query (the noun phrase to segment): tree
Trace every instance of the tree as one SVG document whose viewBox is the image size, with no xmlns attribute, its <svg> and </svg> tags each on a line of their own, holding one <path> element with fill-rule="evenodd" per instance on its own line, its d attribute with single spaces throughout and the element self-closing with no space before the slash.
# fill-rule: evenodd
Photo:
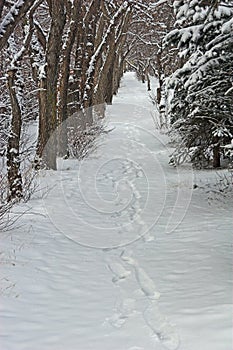
<svg viewBox="0 0 233 350">
<path fill-rule="evenodd" d="M 229 143 L 233 133 L 232 106 L 232 63 L 233 57 L 232 28 L 232 18 L 233 12 L 232 1 L 174 1 L 174 7 L 176 15 L 176 28 L 167 35 L 167 42 L 172 43 L 178 46 L 180 56 L 184 63 L 171 77 L 169 87 L 175 88 L 170 110 L 172 129 L 177 132 L 179 137 L 179 143 L 172 159 L 176 164 L 184 161 L 189 157 L 197 165 L 206 165 L 212 158 L 212 164 L 215 168 L 220 166 L 220 150 L 222 145 Z"/>
<path fill-rule="evenodd" d="M 162 128 L 167 126 L 166 103 L 165 84 L 164 84 L 166 77 L 172 73 L 179 65 L 179 59 L 177 59 L 177 48 L 169 48 L 165 46 L 163 41 L 165 36 L 173 27 L 175 22 L 175 18 L 172 5 L 173 1 L 169 0 L 166 1 L 137 1 L 134 6 L 133 16 L 128 33 L 127 42 L 127 46 L 129 51 L 127 57 L 127 62 L 130 68 L 136 71 L 137 76 L 143 83 L 147 81 L 147 89 L 151 91 L 150 77 L 153 76 L 157 78 L 157 85 L 155 93 L 152 90 L 153 101 L 156 105 L 159 113 L 158 125 Z"/>
<path fill-rule="evenodd" d="M 100 0 L 91 2 L 83 0 L 70 1 L 54 3 L 48 0 L 49 11 L 51 22 L 47 40 L 40 26 L 36 25 L 37 32 L 39 41 L 45 46 L 44 63 L 39 67 L 40 75 L 40 81 L 39 104 L 40 108 L 39 137 L 37 150 L 38 162 L 49 168 L 56 169 L 57 143 L 58 138 L 59 154 L 63 156 L 68 155 L 67 136 L 68 132 L 66 122 L 68 118 L 78 113 L 84 120 L 84 125 L 90 126 L 93 120 L 92 115 L 93 105 L 100 104 L 110 101 L 114 92 L 113 82 L 118 74 L 118 66 L 113 64 L 115 51 L 119 52 L 118 63 L 122 65 L 119 57 L 122 53 L 122 43 L 124 39 L 124 32 L 129 21 L 129 3 L 122 1 L 113 1 L 107 2 Z M 59 130 L 56 128 L 60 125 Z"/>
<path fill-rule="evenodd" d="M 7 144 L 7 174 L 9 186 L 8 201 L 11 201 L 22 197 L 23 188 L 21 171 L 20 166 L 21 161 L 20 158 L 20 146 L 22 122 L 22 103 L 20 95 L 22 94 L 22 86 L 23 80 L 20 73 L 20 65 L 23 58 L 29 47 L 33 32 L 33 19 L 32 21 L 33 13 L 37 6 L 33 6 L 23 29 L 24 35 L 23 44 L 19 51 L 15 51 L 16 44 L 13 38 L 9 39 L 9 49 L 12 58 L 7 70 L 7 84 L 9 93 L 11 109 L 11 115 L 10 126 Z"/>
<path fill-rule="evenodd" d="M 51 19 L 50 29 L 46 45 L 45 62 L 43 69 L 43 74 L 41 74 L 40 89 L 40 107 L 39 130 L 39 135 L 37 151 L 37 156 L 41 159 L 44 166 L 51 169 L 56 169 L 57 143 L 55 131 L 57 126 L 57 101 L 59 70 L 60 57 L 61 53 L 63 32 L 66 18 L 64 1 L 48 0 L 49 12 Z"/>
<path fill-rule="evenodd" d="M 59 123 L 61 126 L 59 135 L 58 154 L 61 156 L 69 156 L 68 148 L 68 144 L 67 127 L 66 123 L 68 116 L 68 101 L 69 79 L 70 73 L 71 55 L 72 51 L 75 41 L 78 29 L 78 23 L 80 23 L 81 5 L 81 0 L 74 0 L 73 4 L 70 1 L 67 5 L 67 13 L 68 21 L 67 35 L 64 42 L 62 50 L 61 58 L 60 77 L 59 81 L 58 102 L 59 107 L 58 114 Z"/>
<path fill-rule="evenodd" d="M 0 52 L 6 44 L 10 36 L 13 32 L 15 28 L 19 23 L 25 16 L 25 15 L 35 3 L 35 1 L 33 0 L 19 0 L 13 5 L 12 5 L 10 9 L 2 20 L 0 24 Z M 1 0 L 0 5 L 0 17 L 4 12 L 4 8 L 6 4 L 6 0 Z M 38 3 L 38 1 L 36 1 L 36 6 Z M 40 3 L 43 1 L 39 1 Z"/>
</svg>

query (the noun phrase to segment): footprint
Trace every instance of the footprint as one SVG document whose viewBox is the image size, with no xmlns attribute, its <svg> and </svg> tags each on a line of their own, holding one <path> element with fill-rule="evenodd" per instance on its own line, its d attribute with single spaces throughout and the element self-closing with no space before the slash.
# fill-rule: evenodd
<svg viewBox="0 0 233 350">
<path fill-rule="evenodd" d="M 116 328 L 121 328 L 129 317 L 133 315 L 136 311 L 135 306 L 135 299 L 129 298 L 123 298 L 117 302 L 115 307 L 115 311 L 116 311 L 112 316 L 106 319 L 106 321 Z"/>
<path fill-rule="evenodd" d="M 142 268 L 138 267 L 137 263 L 133 258 L 125 256 L 123 251 L 121 254 L 121 259 L 126 262 L 134 268 L 135 272 L 135 276 L 139 286 L 142 291 L 149 299 L 154 300 L 158 300 L 160 297 L 160 293 L 158 292 L 156 287 L 153 281 Z"/>
<path fill-rule="evenodd" d="M 161 313 L 157 304 L 153 304 L 146 309 L 143 314 L 144 319 L 146 323 L 164 346 L 169 350 L 176 350 L 179 346 L 180 343 L 179 336 L 175 329 L 169 322 L 165 316 Z"/>
<path fill-rule="evenodd" d="M 140 287 L 143 292 L 148 298 L 153 300 L 157 300 L 160 298 L 160 294 L 156 289 L 156 287 L 153 281 L 146 273 L 142 268 L 135 266 L 135 275 L 138 283 Z"/>
<path fill-rule="evenodd" d="M 120 263 L 116 262 L 111 262 L 107 264 L 107 265 L 110 271 L 113 273 L 114 277 L 112 279 L 113 282 L 115 283 L 121 280 L 123 280 L 127 278 L 131 273 L 131 271 L 125 269 Z"/>
<path fill-rule="evenodd" d="M 179 346 L 180 343 L 179 336 L 175 329 L 169 322 L 165 316 L 160 312 L 158 302 L 157 300 L 160 298 L 160 294 L 157 290 L 154 282 L 141 267 L 139 267 L 137 262 L 130 256 L 126 256 L 124 250 L 120 256 L 122 260 L 129 264 L 134 268 L 136 280 L 141 291 L 145 295 L 146 295 L 149 301 L 149 305 L 143 313 L 143 317 L 146 324 L 153 332 L 157 337 L 162 344 L 169 350 L 176 350 Z"/>
<path fill-rule="evenodd" d="M 116 306 L 117 310 L 120 314 L 126 318 L 130 317 L 132 315 L 136 312 L 136 304 L 135 306 L 136 300 L 132 298 L 124 298 L 126 299 L 122 299 Z"/>
<path fill-rule="evenodd" d="M 123 326 L 126 321 L 127 317 L 122 315 L 123 314 L 117 313 L 114 314 L 114 315 L 109 318 L 106 319 L 106 321 L 110 323 L 113 327 L 117 328 L 121 328 Z"/>
<path fill-rule="evenodd" d="M 134 268 L 137 264 L 137 263 L 134 259 L 129 256 L 127 256 L 126 257 L 125 252 L 124 249 L 120 255 L 120 258 L 128 264 L 133 266 Z"/>
</svg>

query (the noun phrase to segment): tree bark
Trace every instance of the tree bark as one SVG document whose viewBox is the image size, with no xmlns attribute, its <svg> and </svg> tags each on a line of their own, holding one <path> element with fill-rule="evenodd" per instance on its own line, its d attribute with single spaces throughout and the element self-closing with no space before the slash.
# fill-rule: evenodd
<svg viewBox="0 0 233 350">
<path fill-rule="evenodd" d="M 220 159 L 220 145 L 218 144 L 214 146 L 213 151 L 213 168 L 220 168 L 221 164 Z"/>
<path fill-rule="evenodd" d="M 1 19 L 3 9 L 6 1 L 4 0 L 0 0 L 0 17 Z"/>
<path fill-rule="evenodd" d="M 22 122 L 22 116 L 17 94 L 16 90 L 17 88 L 15 82 L 18 69 L 17 65 L 19 64 L 24 54 L 27 50 L 30 44 L 33 32 L 32 13 L 28 21 L 30 26 L 25 37 L 23 45 L 21 49 L 18 53 L 14 55 L 9 69 L 7 73 L 7 80 L 10 99 L 11 105 L 12 116 L 11 123 L 10 135 L 8 139 L 7 150 L 7 173 L 9 185 L 9 193 L 8 200 L 10 201 L 22 197 L 22 177 L 20 169 L 20 159 L 19 155 L 20 149 L 20 141 Z"/>
<path fill-rule="evenodd" d="M 65 24 L 66 14 L 65 16 L 64 2 L 61 0 L 48 0 L 50 14 L 52 18 L 46 52 L 46 58 L 45 75 L 42 79 L 41 83 L 42 87 L 40 91 L 40 113 L 39 134 L 39 138 L 37 148 L 37 157 L 42 161 L 42 165 L 46 168 L 56 170 L 57 142 L 56 132 L 57 124 L 57 90 L 59 71 L 59 66 L 62 44 L 62 36 Z"/>
<path fill-rule="evenodd" d="M 58 154 L 63 157 L 65 156 L 69 156 L 68 147 L 67 125 L 68 111 L 67 105 L 68 103 L 68 93 L 70 70 L 71 53 L 74 44 L 78 25 L 81 4 L 81 0 L 74 0 L 73 6 L 70 10 L 71 15 L 70 18 L 70 25 L 68 29 L 68 37 L 64 46 L 62 53 L 62 60 L 60 72 L 59 89 L 59 125 L 60 123 L 58 134 Z"/>
<path fill-rule="evenodd" d="M 147 90 L 150 91 L 151 91 L 151 87 L 149 74 L 147 73 L 146 72 L 147 86 Z"/>
<path fill-rule="evenodd" d="M 99 21 L 99 13 L 101 6 L 101 0 L 93 0 L 90 6 L 90 8 L 85 19 L 85 45 L 84 43 L 86 53 L 84 54 L 83 67 L 82 65 L 83 73 L 81 79 L 81 99 L 82 107 L 85 109 L 91 108 L 93 103 L 93 93 L 94 67 L 90 67 L 91 58 L 93 57 L 95 49 L 95 39 L 97 28 Z M 89 73 L 87 72 L 91 69 L 93 69 L 93 73 L 90 74 L 91 78 L 87 84 L 87 77 Z"/>
<path fill-rule="evenodd" d="M 103 103 L 106 96 L 106 90 L 103 91 L 104 88 L 100 87 L 104 85 L 103 79 L 106 79 L 106 75 L 108 74 L 110 65 L 113 61 L 114 54 L 113 47 L 115 47 L 115 34 L 116 28 L 125 11 L 128 11 L 129 5 L 128 3 L 124 2 L 118 9 L 112 17 L 106 30 L 101 43 L 95 50 L 89 64 L 89 67 L 87 77 L 85 84 L 85 88 L 84 95 L 87 102 L 90 106 L 93 101 L 94 93 L 95 95 L 94 103 Z M 100 59 L 104 53 L 106 54 L 105 61 L 102 66 L 97 86 L 95 84 L 96 68 Z"/>
<path fill-rule="evenodd" d="M 24 2 L 18 1 L 13 5 L 5 18 L 1 21 L 0 40 L 0 52 L 6 44 L 8 40 L 8 39 L 13 32 L 16 26 L 20 21 L 21 19 L 25 17 L 26 13 L 29 11 L 33 4 L 34 4 L 35 0 L 24 0 Z M 11 19 L 9 22 L 9 15 L 11 15 Z"/>
<path fill-rule="evenodd" d="M 113 67 L 115 52 L 115 28 L 112 28 L 111 34 L 110 34 L 108 38 L 107 45 L 108 49 L 106 50 L 105 51 L 105 58 L 99 71 L 96 70 L 95 74 L 98 75 L 98 81 L 96 86 L 95 87 L 95 91 L 93 100 L 94 104 L 101 104 L 105 102 L 106 101 L 107 103 L 111 103 L 112 93 L 113 81 L 112 77 L 113 73 Z"/>
<path fill-rule="evenodd" d="M 22 122 L 22 118 L 21 111 L 18 100 L 16 92 L 15 79 L 16 70 L 13 69 L 8 71 L 7 77 L 9 93 L 10 97 L 12 113 L 11 126 L 11 130 L 10 135 L 8 140 L 7 151 L 7 173 L 9 186 L 9 190 L 8 201 L 16 199 L 20 199 L 22 196 L 22 178 L 20 170 L 20 166 L 19 149 L 21 130 Z"/>
</svg>

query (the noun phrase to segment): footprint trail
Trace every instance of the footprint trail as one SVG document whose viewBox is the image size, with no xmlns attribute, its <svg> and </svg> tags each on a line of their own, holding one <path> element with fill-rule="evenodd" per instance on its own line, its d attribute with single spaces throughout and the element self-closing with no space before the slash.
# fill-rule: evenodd
<svg viewBox="0 0 233 350">
<path fill-rule="evenodd" d="M 163 344 L 166 349 L 170 350 L 174 350 L 178 349 L 180 343 L 179 336 L 175 328 L 171 324 L 167 318 L 160 310 L 158 301 L 160 297 L 160 294 L 156 287 L 154 282 L 142 268 L 138 264 L 135 259 L 129 256 L 126 256 L 124 250 L 121 254 L 121 259 L 126 263 L 131 266 L 134 270 L 135 275 L 135 279 L 142 293 L 146 296 L 148 301 L 148 305 L 142 314 L 145 323 L 152 331 L 156 335 L 158 340 Z"/>
</svg>

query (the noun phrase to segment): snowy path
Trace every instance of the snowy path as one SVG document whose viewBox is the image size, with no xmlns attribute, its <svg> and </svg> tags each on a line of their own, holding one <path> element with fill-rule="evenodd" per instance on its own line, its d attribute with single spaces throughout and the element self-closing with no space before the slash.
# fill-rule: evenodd
<svg viewBox="0 0 233 350">
<path fill-rule="evenodd" d="M 60 171 L 41 174 L 42 188 L 50 188 L 43 198 L 34 198 L 25 206 L 19 206 L 19 212 L 31 207 L 21 219 L 21 227 L 1 237 L 0 350 L 163 350 L 230 350 L 232 346 L 232 270 L 231 266 L 232 252 L 232 221 L 230 205 L 213 201 L 211 207 L 207 202 L 206 194 L 197 190 L 192 190 L 195 175 L 189 167 L 174 169 L 168 166 L 169 147 L 167 138 L 154 131 L 154 122 L 151 115 L 152 107 L 143 85 L 136 81 L 132 73 L 127 73 L 123 80 L 121 89 L 112 106 L 108 107 L 108 127 L 114 130 L 106 135 L 96 154 L 81 163 L 70 160 L 60 161 Z"/>
</svg>

